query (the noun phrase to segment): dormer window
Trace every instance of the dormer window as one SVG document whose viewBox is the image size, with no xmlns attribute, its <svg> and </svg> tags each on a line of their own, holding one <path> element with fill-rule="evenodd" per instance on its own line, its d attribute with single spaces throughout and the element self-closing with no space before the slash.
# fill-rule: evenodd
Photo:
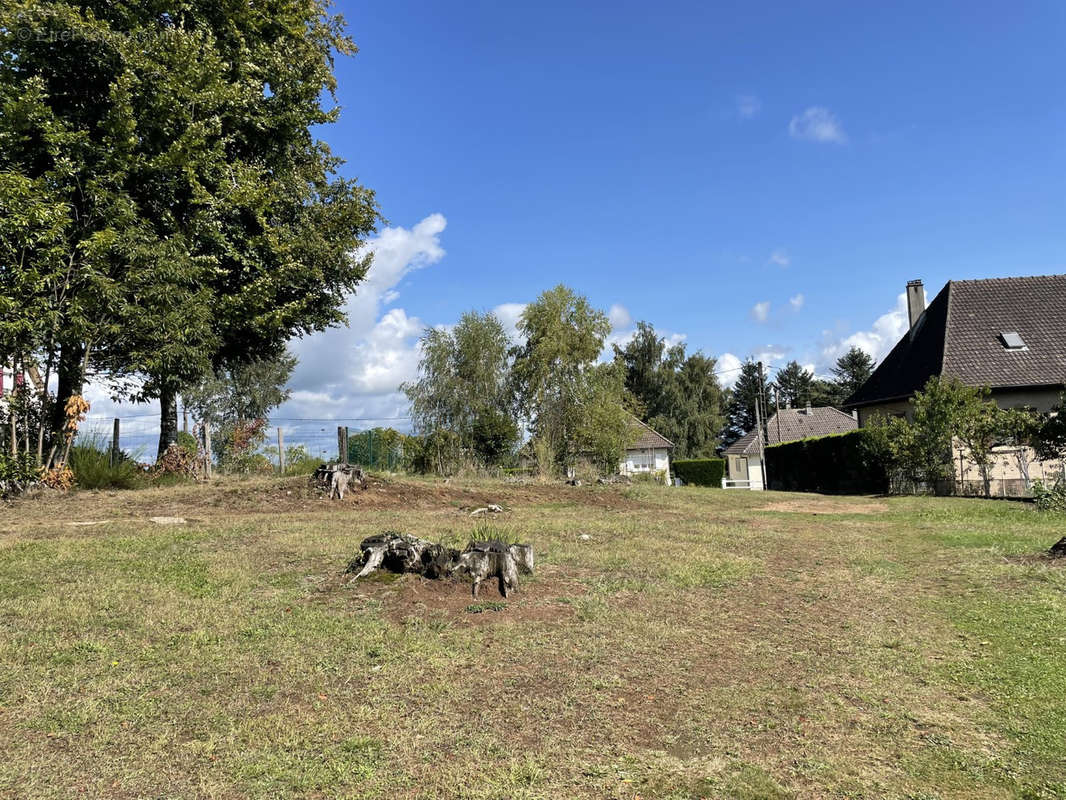
<svg viewBox="0 0 1066 800">
<path fill-rule="evenodd" d="M 1013 351 L 1023 351 L 1028 349 L 1027 345 L 1017 332 L 1000 332 L 1000 338 L 1006 350 Z"/>
</svg>

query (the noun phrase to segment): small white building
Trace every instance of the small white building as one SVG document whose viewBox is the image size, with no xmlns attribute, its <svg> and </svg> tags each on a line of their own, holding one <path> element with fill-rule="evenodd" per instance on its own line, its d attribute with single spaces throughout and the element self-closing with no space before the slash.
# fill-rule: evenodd
<svg viewBox="0 0 1066 800">
<path fill-rule="evenodd" d="M 669 485 L 671 481 L 670 468 L 670 452 L 676 445 L 642 422 L 634 418 L 635 425 L 638 429 L 638 438 L 627 448 L 619 469 L 619 473 L 631 476 L 645 474 L 660 476 L 663 482 Z"/>
<path fill-rule="evenodd" d="M 847 432 L 858 428 L 858 423 L 855 417 L 832 407 L 808 407 L 800 409 L 785 408 L 777 411 L 766 421 L 766 437 L 765 446 Z M 723 451 L 726 462 L 727 476 L 723 481 L 723 488 L 738 488 L 761 490 L 765 488 L 762 459 L 763 455 L 756 431 L 750 431 Z"/>
<path fill-rule="evenodd" d="M 723 481 L 723 488 L 738 488 L 756 490 L 764 489 L 762 473 L 761 450 L 756 431 L 750 431 L 723 451 L 726 462 L 727 476 Z"/>
</svg>

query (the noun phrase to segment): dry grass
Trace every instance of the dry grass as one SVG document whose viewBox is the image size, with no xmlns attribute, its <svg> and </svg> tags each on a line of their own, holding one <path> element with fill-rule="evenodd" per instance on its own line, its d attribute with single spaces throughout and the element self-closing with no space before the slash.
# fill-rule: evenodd
<svg viewBox="0 0 1066 800">
<path fill-rule="evenodd" d="M 1064 520 L 1019 505 L 967 500 L 846 498 L 659 488 L 567 487 L 382 480 L 340 504 L 316 499 L 298 478 L 69 496 L 0 510 L 0 795 L 15 797 L 453 797 L 764 798 L 807 797 L 990 798 L 1066 796 L 1066 573 L 1035 555 L 1060 536 Z M 476 605 L 463 584 L 384 576 L 352 585 L 340 573 L 364 536 L 388 528 L 459 542 L 486 524 L 535 544 L 539 573 L 506 602 L 487 591 Z M 463 511 L 497 501 L 510 511 L 488 521 Z M 186 525 L 156 525 L 151 516 L 184 516 Z"/>
</svg>

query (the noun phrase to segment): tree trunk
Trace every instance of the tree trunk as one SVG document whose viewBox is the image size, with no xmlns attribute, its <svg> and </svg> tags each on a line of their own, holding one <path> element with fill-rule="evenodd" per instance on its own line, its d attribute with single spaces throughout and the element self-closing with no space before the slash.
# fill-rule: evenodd
<svg viewBox="0 0 1066 800">
<path fill-rule="evenodd" d="M 63 343 L 61 348 L 57 373 L 57 390 L 54 404 L 51 409 L 48 445 L 53 453 L 61 450 L 64 443 L 65 410 L 67 402 L 71 397 L 81 395 L 83 390 L 85 378 L 85 345 L 80 342 Z"/>
<path fill-rule="evenodd" d="M 160 431 L 157 455 L 157 460 L 163 456 L 170 445 L 176 443 L 178 430 L 177 413 L 177 393 L 172 387 L 164 386 L 160 393 Z"/>
</svg>

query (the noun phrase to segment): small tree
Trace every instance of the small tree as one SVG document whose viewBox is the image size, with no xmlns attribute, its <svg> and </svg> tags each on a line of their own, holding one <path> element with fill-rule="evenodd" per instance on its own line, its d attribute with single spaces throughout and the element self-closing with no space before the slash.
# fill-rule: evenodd
<svg viewBox="0 0 1066 800">
<path fill-rule="evenodd" d="M 617 364 L 603 364 L 591 369 L 579 402 L 580 414 L 575 433 L 576 448 L 588 457 L 604 474 L 611 474 L 617 472 L 626 448 L 634 438 L 633 416 L 627 409 L 625 403 L 625 371 Z"/>
<path fill-rule="evenodd" d="M 1008 409 L 1000 412 L 1000 425 L 1004 443 L 1015 446 L 1015 459 L 1026 489 L 1031 489 L 1032 485 L 1030 474 L 1030 457 L 1038 445 L 1038 438 L 1043 422 L 1041 416 L 1028 409 Z"/>
<path fill-rule="evenodd" d="M 968 453 L 970 459 L 979 469 L 982 479 L 985 497 L 990 496 L 990 476 L 994 446 L 1003 440 L 1005 421 L 998 406 L 989 399 L 990 391 L 987 387 L 981 388 L 965 387 L 960 385 L 956 388 L 958 399 L 958 405 L 953 426 L 955 436 Z"/>
</svg>

